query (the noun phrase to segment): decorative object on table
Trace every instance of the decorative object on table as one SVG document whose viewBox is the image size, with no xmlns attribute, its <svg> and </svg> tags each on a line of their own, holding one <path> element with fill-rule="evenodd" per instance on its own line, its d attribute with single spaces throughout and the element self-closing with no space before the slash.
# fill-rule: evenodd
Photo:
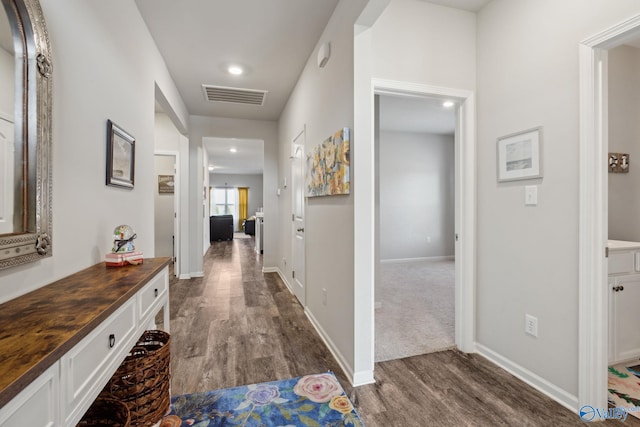
<svg viewBox="0 0 640 427">
<path fill-rule="evenodd" d="M 143 263 L 143 253 L 135 249 L 134 241 L 137 235 L 131 226 L 127 225 L 120 225 L 114 228 L 113 237 L 114 239 L 111 253 L 107 254 L 105 257 L 105 262 L 107 266 L 115 266 L 119 267 L 132 264 L 137 265 Z"/>
<path fill-rule="evenodd" d="M 126 404 L 112 397 L 98 397 L 91 406 L 77 425 L 79 427 L 92 426 L 130 427 L 130 412 Z"/>
<path fill-rule="evenodd" d="M 174 188 L 175 184 L 174 179 L 174 175 L 158 175 L 158 190 L 159 194 L 174 194 L 175 190 Z"/>
<path fill-rule="evenodd" d="M 349 128 L 344 128 L 311 149 L 311 152 L 307 156 L 306 187 L 306 196 L 311 197 L 331 195 L 342 195 L 350 193 L 350 135 Z"/>
<path fill-rule="evenodd" d="M 103 390 L 100 396 L 112 396 L 123 402 L 129 409 L 131 417 L 131 426 L 152 426 L 158 422 L 168 413 L 170 406 L 170 335 L 166 332 L 158 330 L 147 330 L 138 340 L 136 344 L 111 378 Z"/>
<path fill-rule="evenodd" d="M 625 153 L 609 153 L 608 158 L 608 171 L 611 173 L 629 173 L 629 162 L 630 158 L 629 154 Z"/>
<path fill-rule="evenodd" d="M 220 427 L 241 425 L 246 426 L 348 426 L 357 427 L 365 426 L 333 373 L 329 372 L 283 380 L 219 390 L 172 397 L 171 414 L 162 420 L 160 427 L 193 426 Z"/>
<path fill-rule="evenodd" d="M 542 178 L 542 126 L 505 136 L 497 139 L 497 164 L 498 182 Z"/>
<path fill-rule="evenodd" d="M 135 157 L 135 138 L 114 123 L 110 120 L 107 121 L 107 160 L 106 183 L 108 185 L 122 187 L 130 189 L 134 187 Z"/>
</svg>

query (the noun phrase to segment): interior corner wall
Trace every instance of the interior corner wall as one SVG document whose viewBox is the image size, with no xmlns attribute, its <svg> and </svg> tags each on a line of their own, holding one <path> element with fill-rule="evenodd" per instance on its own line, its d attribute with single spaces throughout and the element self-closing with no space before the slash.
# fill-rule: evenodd
<svg viewBox="0 0 640 427">
<path fill-rule="evenodd" d="M 640 3 L 627 0 L 564 0 L 493 0 L 479 12 L 477 24 L 477 156 L 477 240 L 476 339 L 478 344 L 500 359 L 519 369 L 568 406 L 577 405 L 578 381 L 578 275 L 579 161 L 579 87 L 578 46 L 581 41 L 640 12 Z M 496 177 L 496 138 L 530 128 L 543 126 L 543 179 L 498 184 Z M 524 206 L 524 185 L 538 185 L 538 206 Z M 537 339 L 524 333 L 525 313 L 539 318 Z"/>
<path fill-rule="evenodd" d="M 286 178 L 291 183 L 291 141 L 306 127 L 306 153 L 337 131 L 345 127 L 353 129 L 354 117 L 354 23 L 365 5 L 365 0 L 340 0 L 334 12 L 309 59 L 281 115 L 279 123 L 279 182 Z M 329 343 L 346 371 L 353 369 L 354 327 L 353 212 L 353 194 L 348 195 L 306 198 L 305 236 L 306 240 L 306 309 Z M 291 277 L 292 257 L 291 222 L 291 186 L 281 193 L 279 200 L 281 215 L 279 243 L 281 252 L 277 266 L 286 277 Z M 317 68 L 316 56 L 319 46 L 325 42 L 331 42 L 331 56 L 324 68 Z M 351 192 L 356 191 L 357 171 L 351 167 Z M 326 289 L 326 304 L 323 304 L 322 289 Z M 352 151 L 352 156 L 358 155 Z"/>
<path fill-rule="evenodd" d="M 380 260 L 419 259 L 454 255 L 454 136 L 383 130 L 380 134 L 380 165 L 379 169 L 380 183 L 379 189 L 380 205 Z"/>
<path fill-rule="evenodd" d="M 608 219 L 609 229 L 608 238 L 614 240 L 640 241 L 640 225 L 637 220 L 640 215 L 640 166 L 640 105 L 640 49 L 623 45 L 608 51 L 608 115 L 609 119 L 608 134 L 609 152 L 616 153 L 625 153 L 630 155 L 630 166 L 627 173 L 608 173 L 608 202 L 609 210 Z"/>
<path fill-rule="evenodd" d="M 264 242 L 263 269 L 275 268 L 278 259 L 279 213 L 279 206 L 276 193 L 278 182 L 278 139 L 277 122 L 273 121 L 234 119 L 216 117 L 190 116 L 189 125 L 189 141 L 190 151 L 197 159 L 192 159 L 194 165 L 198 170 L 190 170 L 190 186 L 199 190 L 191 192 L 189 205 L 194 206 L 203 206 L 203 188 L 205 183 L 203 173 L 204 168 L 202 146 L 203 138 L 209 137 L 249 139 L 256 139 L 264 141 L 263 203 L 264 213 Z M 190 213 L 190 243 L 193 253 L 202 253 L 203 240 L 208 240 L 209 232 L 208 228 L 208 203 L 204 203 L 204 215 L 207 221 L 203 221 L 203 211 Z M 203 260 L 201 256 L 191 257 L 190 270 L 197 272 L 202 272 Z M 206 179 L 208 184 L 209 175 L 207 172 Z"/>
<path fill-rule="evenodd" d="M 153 196 L 154 184 L 154 104 L 156 83 L 169 95 L 174 110 L 186 112 L 177 90 L 134 2 L 129 0 L 102 2 L 79 0 L 66 0 L 63 8 L 56 0 L 40 0 L 51 43 L 53 70 L 52 138 L 53 200 L 53 256 L 41 261 L 0 271 L 0 303 L 100 262 L 112 246 L 112 234 L 114 227 L 120 224 L 130 224 L 137 232 L 136 246 L 147 257 L 154 256 Z M 106 127 L 109 118 L 136 138 L 135 189 L 129 190 L 105 186 L 106 152 Z M 118 30 L 114 31 L 114 22 L 118 22 Z"/>
</svg>

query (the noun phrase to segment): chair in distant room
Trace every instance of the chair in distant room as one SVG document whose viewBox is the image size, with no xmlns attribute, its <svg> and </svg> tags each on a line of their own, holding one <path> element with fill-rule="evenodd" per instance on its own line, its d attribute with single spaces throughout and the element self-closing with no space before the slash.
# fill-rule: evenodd
<svg viewBox="0 0 640 427">
<path fill-rule="evenodd" d="M 210 217 L 210 241 L 212 242 L 216 241 L 231 240 L 233 239 L 233 215 L 216 215 Z"/>
</svg>

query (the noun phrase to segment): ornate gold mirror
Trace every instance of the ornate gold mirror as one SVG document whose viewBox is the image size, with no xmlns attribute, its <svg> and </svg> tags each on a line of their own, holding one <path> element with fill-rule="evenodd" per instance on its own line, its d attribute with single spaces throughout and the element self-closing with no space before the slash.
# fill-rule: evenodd
<svg viewBox="0 0 640 427">
<path fill-rule="evenodd" d="M 2 0 L 3 7 L 0 15 L 0 269 L 35 261 L 52 254 L 51 235 L 52 226 L 51 181 L 51 80 L 52 71 L 49 40 L 39 0 Z"/>
</svg>

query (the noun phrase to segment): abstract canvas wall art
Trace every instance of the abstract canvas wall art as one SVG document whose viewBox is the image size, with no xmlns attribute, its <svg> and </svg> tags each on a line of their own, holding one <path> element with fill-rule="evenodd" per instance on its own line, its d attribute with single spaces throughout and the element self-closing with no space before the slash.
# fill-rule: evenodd
<svg viewBox="0 0 640 427">
<path fill-rule="evenodd" d="M 344 195 L 350 193 L 350 135 L 349 128 L 344 128 L 332 135 L 319 144 L 312 148 L 307 155 L 306 182 L 306 196 L 310 197 L 334 195 Z"/>
</svg>

